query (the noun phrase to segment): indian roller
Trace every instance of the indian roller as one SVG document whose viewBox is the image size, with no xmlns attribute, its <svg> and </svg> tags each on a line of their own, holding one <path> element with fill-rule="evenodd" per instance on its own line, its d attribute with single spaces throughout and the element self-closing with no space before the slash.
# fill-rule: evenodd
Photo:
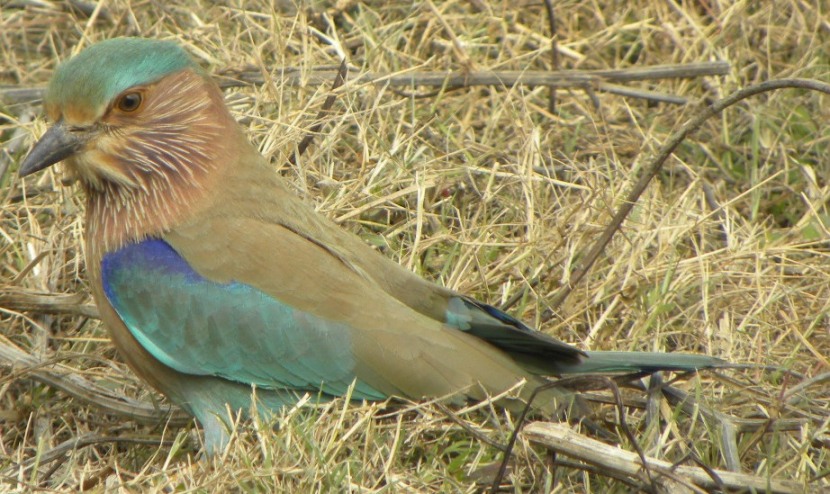
<svg viewBox="0 0 830 494">
<path fill-rule="evenodd" d="M 207 453 L 216 453 L 228 442 L 227 410 L 251 410 L 254 388 L 259 409 L 278 410 L 309 394 L 324 399 L 348 394 L 356 400 L 417 399 L 455 394 L 460 399 L 482 400 L 526 381 L 520 400 L 549 377 L 588 373 L 690 371 L 724 365 L 718 358 L 685 354 L 582 351 L 533 329 L 500 310 L 423 279 L 379 253 L 292 194 L 276 171 L 249 141 L 229 111 L 219 86 L 175 42 L 135 38 L 118 38 L 96 43 L 59 66 L 45 91 L 44 108 L 53 124 L 21 163 L 21 178 L 62 161 L 78 179 L 86 197 L 85 256 L 92 294 L 121 357 L 144 380 L 196 418 L 204 428 Z M 560 398 L 550 395 L 538 406 L 544 409 Z"/>
</svg>

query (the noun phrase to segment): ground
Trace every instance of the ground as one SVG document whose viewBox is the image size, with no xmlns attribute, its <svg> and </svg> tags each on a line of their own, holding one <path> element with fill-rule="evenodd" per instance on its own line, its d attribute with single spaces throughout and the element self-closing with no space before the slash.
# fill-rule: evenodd
<svg viewBox="0 0 830 494">
<path fill-rule="evenodd" d="M 626 418 L 632 437 L 607 425 L 620 447 L 669 461 L 790 481 L 793 492 L 830 490 L 830 362 L 828 231 L 828 97 L 805 90 L 778 90 L 747 99 L 706 121 L 669 159 L 591 270 L 560 306 L 554 300 L 664 142 L 708 104 L 743 87 L 784 76 L 830 80 L 830 8 L 824 1 L 554 1 L 558 58 L 552 61 L 550 20 L 544 2 L 309 2 L 298 9 L 289 2 L 110 1 L 97 4 L 24 0 L 0 4 L 0 191 L 0 347 L 0 490 L 380 492 L 477 492 L 517 423 L 516 415 L 487 405 L 448 410 L 431 403 L 364 404 L 343 402 L 289 410 L 274 419 L 243 423 L 221 458 L 201 460 L 198 427 L 179 414 L 169 414 L 165 400 L 137 379 L 115 353 L 91 305 L 83 260 L 83 195 L 59 169 L 21 181 L 16 174 L 19 161 L 47 125 L 35 98 L 60 61 L 95 41 L 127 34 L 177 40 L 224 84 L 233 111 L 250 136 L 300 196 L 392 258 L 425 277 L 502 308 L 539 329 L 586 350 L 673 351 L 710 354 L 748 367 L 686 377 L 675 385 L 695 398 L 691 416 L 664 399 L 649 415 L 641 409 L 645 392 L 627 391 Z M 729 67 L 721 76 L 588 84 L 556 90 L 553 108 L 549 88 L 522 84 L 462 87 L 386 86 L 384 76 L 453 71 L 470 77 L 483 72 L 623 69 L 722 61 Z M 646 477 L 620 479 L 578 467 L 583 459 L 551 454 L 521 434 L 502 485 L 506 492 L 630 492 Z M 332 77 L 312 78 L 316 67 L 336 68 L 343 54 L 353 70 L 308 150 L 291 166 L 287 160 L 324 105 Z M 687 99 L 683 106 L 621 95 L 618 86 Z M 142 404 L 141 419 L 101 402 L 103 392 Z M 724 453 L 723 424 L 735 425 L 737 451 Z M 598 417 L 616 421 L 613 407 L 594 407 Z M 290 82 L 286 67 L 300 71 Z"/>
</svg>

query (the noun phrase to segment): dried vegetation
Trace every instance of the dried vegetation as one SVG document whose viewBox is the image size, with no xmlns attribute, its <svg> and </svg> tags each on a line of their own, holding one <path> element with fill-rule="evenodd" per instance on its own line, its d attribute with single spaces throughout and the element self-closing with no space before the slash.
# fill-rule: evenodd
<svg viewBox="0 0 830 494">
<path fill-rule="evenodd" d="M 76 187 L 62 185 L 59 169 L 22 182 L 16 175 L 17 162 L 46 125 L 31 97 L 75 47 L 122 34 L 180 40 L 205 67 L 226 78 L 253 73 L 265 82 L 228 89 L 227 98 L 251 137 L 301 195 L 391 257 L 424 276 L 498 306 L 513 300 L 510 313 L 584 349 L 701 352 L 739 363 L 781 367 L 781 372 L 754 368 L 703 374 L 678 383 L 704 409 L 724 414 L 711 420 L 661 400 L 647 413 L 634 405 L 625 409 L 629 428 L 646 455 L 685 465 L 739 470 L 761 479 L 784 479 L 794 492 L 830 489 L 830 319 L 828 203 L 829 98 L 817 93 L 789 90 L 763 94 L 730 108 L 687 140 L 655 179 L 591 272 L 558 308 L 550 304 L 662 142 L 706 103 L 750 84 L 781 77 L 830 78 L 830 15 L 826 1 L 751 0 L 555 2 L 560 68 L 583 70 L 634 68 L 665 64 L 724 61 L 731 67 L 725 76 L 629 83 L 626 87 L 688 98 L 689 105 L 660 104 L 601 91 L 595 86 L 557 90 L 553 112 L 548 88 L 523 85 L 461 88 L 393 87 L 365 82 L 346 83 L 314 143 L 293 168 L 286 160 L 322 106 L 329 85 L 310 83 L 313 67 L 336 67 L 343 53 L 356 74 L 551 70 L 550 31 L 544 1 L 313 2 L 297 11 L 280 2 L 115 0 L 87 9 L 81 2 L 0 2 L 0 208 L 0 432 L 0 490 L 375 492 L 477 492 L 492 470 L 517 418 L 488 404 L 447 414 L 434 404 L 344 404 L 292 409 L 270 422 L 243 423 L 223 458 L 201 462 L 195 424 L 167 412 L 163 400 L 135 378 L 117 357 L 90 304 L 82 253 L 82 198 Z M 520 435 L 503 488 L 508 492 L 623 492 L 650 487 L 644 474 L 613 478 L 606 469 L 582 470 L 579 459 L 560 454 L 555 464 L 545 448 Z M 141 402 L 142 420 L 93 403 L 97 394 L 82 392 L 89 382 L 101 393 Z M 736 451 L 724 452 L 724 423 L 736 427 Z M 301 70 L 300 85 L 284 84 L 286 66 Z M 685 487 L 658 479 L 657 489 L 681 493 Z M 612 428 L 624 450 L 636 451 L 629 438 Z M 645 392 L 625 393 L 633 405 L 643 403 Z M 605 405 L 597 414 L 615 421 L 614 408 Z M 65 388 L 72 375 L 80 391 Z"/>
</svg>

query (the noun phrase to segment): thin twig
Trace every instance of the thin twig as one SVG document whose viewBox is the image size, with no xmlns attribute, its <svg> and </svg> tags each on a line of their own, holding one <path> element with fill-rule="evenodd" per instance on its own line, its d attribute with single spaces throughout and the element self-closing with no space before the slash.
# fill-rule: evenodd
<svg viewBox="0 0 830 494">
<path fill-rule="evenodd" d="M 551 66 L 555 70 L 559 70 L 560 67 L 558 54 L 556 21 L 555 12 L 552 0 L 545 0 L 544 2 L 548 18 L 550 33 Z M 551 114 L 554 114 L 556 109 L 556 87 L 550 87 L 548 109 Z"/>
<path fill-rule="evenodd" d="M 317 122 L 308 130 L 306 134 L 297 146 L 296 150 L 289 159 L 289 164 L 294 166 L 299 158 L 305 151 L 319 131 L 322 127 L 325 118 L 329 113 L 336 99 L 336 89 L 343 85 L 347 72 L 347 65 L 345 57 L 341 63 L 340 68 L 332 82 L 331 93 L 327 97 L 317 116 Z"/>
<path fill-rule="evenodd" d="M 532 408 L 532 404 L 540 394 L 551 389 L 562 388 L 567 388 L 578 383 L 578 387 L 583 388 L 585 382 L 590 381 L 598 383 L 601 388 L 611 390 L 617 408 L 620 428 L 624 433 L 640 456 L 645 462 L 645 454 L 637 442 L 626 421 L 623 401 L 616 382 L 605 376 L 574 376 L 550 382 L 536 387 L 527 400 L 513 430 L 506 446 L 503 451 L 503 458 L 499 469 L 493 480 L 490 491 L 492 494 L 496 493 L 506 473 L 508 464 L 520 432 Z M 591 423 L 583 419 L 585 425 L 591 427 Z M 649 476 L 654 491 L 656 489 L 649 473 Z M 578 396 L 572 395 L 573 400 L 577 400 Z"/>
<path fill-rule="evenodd" d="M 730 421 L 736 425 L 738 433 L 747 433 L 761 431 L 773 431 L 777 432 L 790 431 L 800 431 L 809 422 L 805 419 L 776 419 L 770 427 L 770 419 L 755 419 L 741 418 L 727 415 Z M 689 398 L 687 394 L 679 394 L 677 389 L 664 383 L 662 392 L 671 391 L 666 396 L 670 404 L 676 405 L 684 400 L 689 400 L 688 404 L 685 404 L 683 409 L 685 413 L 693 412 L 694 406 L 703 407 L 700 411 L 713 420 L 719 420 L 710 408 Z M 612 397 L 591 393 L 580 393 L 580 397 L 593 403 L 614 405 L 614 401 Z M 627 397 L 624 401 L 624 405 L 628 408 L 647 409 L 647 399 L 632 397 Z"/>
<path fill-rule="evenodd" d="M 92 433 L 88 433 L 65 441 L 55 447 L 39 455 L 24 461 L 19 464 L 15 464 L 7 468 L 3 475 L 11 476 L 15 474 L 19 474 L 21 469 L 25 472 L 35 465 L 41 465 L 58 460 L 68 453 L 88 446 L 105 443 L 116 443 L 147 444 L 162 447 L 167 447 L 172 446 L 173 440 L 164 440 L 159 437 L 138 437 L 104 436 Z"/>
<path fill-rule="evenodd" d="M 563 424 L 544 422 L 535 422 L 524 427 L 523 434 L 531 441 L 545 446 L 563 454 L 600 467 L 605 471 L 612 471 L 619 475 L 637 476 L 645 465 L 651 471 L 663 476 L 670 475 L 675 479 L 683 479 L 703 489 L 714 489 L 719 487 L 719 483 L 711 477 L 710 473 L 698 467 L 684 466 L 675 466 L 665 461 L 647 457 L 645 462 L 635 454 L 576 433 Z M 720 470 L 711 470 L 724 485 L 731 489 L 747 489 L 755 491 L 787 494 L 801 492 L 802 488 L 798 483 L 791 481 Z"/>
<path fill-rule="evenodd" d="M 700 128 L 706 120 L 742 100 L 758 94 L 778 89 L 789 88 L 808 89 L 830 94 L 830 85 L 816 80 L 800 79 L 782 79 L 768 81 L 739 90 L 726 97 L 711 104 L 671 136 L 658 152 L 651 164 L 632 189 L 628 196 L 594 245 L 571 274 L 566 285 L 550 300 L 550 307 L 554 310 L 560 306 L 575 287 L 588 272 L 610 241 L 651 181 L 660 170 L 668 158 L 686 137 Z"/>
<path fill-rule="evenodd" d="M 99 319 L 99 312 L 94 305 L 83 303 L 86 297 L 80 293 L 74 294 L 48 293 L 32 291 L 12 285 L 7 287 L 0 287 L 0 309 L 17 312 L 27 311 L 51 314 L 62 314 L 82 316 L 95 319 Z"/>
<path fill-rule="evenodd" d="M 53 387 L 84 403 L 93 405 L 106 412 L 126 417 L 145 424 L 157 424 L 167 421 L 175 425 L 183 425 L 191 419 L 176 407 L 161 407 L 137 401 L 122 395 L 117 395 L 77 375 L 77 370 L 54 364 L 50 361 L 43 360 L 22 350 L 4 337 L 0 336 L 0 366 L 16 370 L 15 375 L 24 374 L 39 382 Z"/>
<path fill-rule="evenodd" d="M 826 383 L 830 382 L 830 372 L 823 373 L 804 380 L 800 383 L 786 390 L 782 398 L 789 403 L 800 398 L 796 395 L 809 387 L 819 385 L 826 385 Z M 826 389 L 826 387 L 822 389 Z"/>
<path fill-rule="evenodd" d="M 603 83 L 608 84 L 639 81 L 726 75 L 730 67 L 727 62 L 703 62 L 690 64 L 666 65 L 609 70 L 527 71 L 480 71 L 464 72 L 442 71 L 408 71 L 391 74 L 363 73 L 350 78 L 353 84 L 370 84 L 394 87 L 405 87 L 426 86 L 448 88 L 482 86 L 512 87 L 516 85 L 523 85 L 531 87 L 541 86 L 563 88 L 583 88 L 596 85 L 598 90 L 603 90 Z M 332 80 L 339 73 L 339 68 L 326 67 L 309 71 L 296 68 L 286 68 L 282 70 L 280 76 L 283 83 L 293 86 L 323 84 Z M 224 88 L 264 84 L 264 79 L 260 68 L 240 71 L 224 70 L 217 74 L 218 84 Z M 0 98 L 8 103 L 32 102 L 42 98 L 44 88 L 7 87 L 0 87 Z"/>
<path fill-rule="evenodd" d="M 474 428 L 468 423 L 460 418 L 457 414 L 453 413 L 447 406 L 440 402 L 435 402 L 434 405 L 449 419 L 461 427 L 471 435 L 475 437 L 480 441 L 502 452 L 506 452 L 506 447 L 497 441 L 492 439 L 488 436 L 480 431 Z"/>
</svg>

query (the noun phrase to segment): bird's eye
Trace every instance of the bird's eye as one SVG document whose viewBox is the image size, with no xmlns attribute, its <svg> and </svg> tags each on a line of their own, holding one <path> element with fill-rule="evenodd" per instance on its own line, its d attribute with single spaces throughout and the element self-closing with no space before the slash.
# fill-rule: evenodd
<svg viewBox="0 0 830 494">
<path fill-rule="evenodd" d="M 132 112 L 138 109 L 141 104 L 143 100 L 141 93 L 135 92 L 131 92 L 125 94 L 120 97 L 116 103 L 116 107 L 121 111 L 126 112 Z"/>
</svg>

